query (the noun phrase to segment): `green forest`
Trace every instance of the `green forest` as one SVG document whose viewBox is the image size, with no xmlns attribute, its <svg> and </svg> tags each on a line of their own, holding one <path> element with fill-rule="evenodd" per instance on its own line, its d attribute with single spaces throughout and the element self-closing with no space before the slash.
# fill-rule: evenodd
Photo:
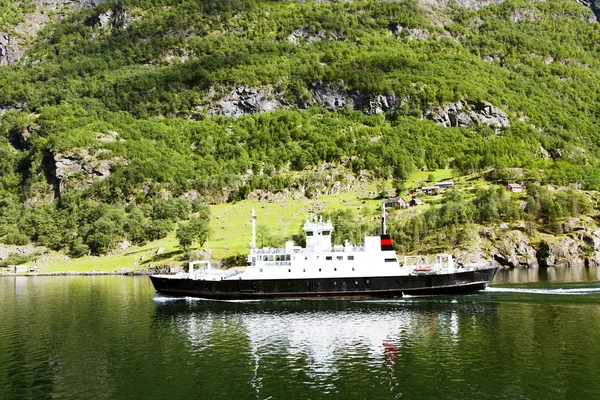
<svg viewBox="0 0 600 400">
<path fill-rule="evenodd" d="M 307 197 L 315 193 L 306 174 L 320 165 L 341 166 L 355 176 L 366 173 L 374 180 L 404 182 L 416 171 L 451 168 L 457 176 L 484 172 L 489 181 L 506 182 L 517 168 L 527 184 L 526 207 L 494 186 L 468 195 L 447 193 L 439 204 L 393 228 L 398 250 L 412 252 L 458 245 L 473 225 L 523 219 L 531 230 L 557 231 L 560 219 L 590 212 L 593 206 L 580 191 L 547 192 L 545 185 L 600 191 L 600 26 L 590 9 L 574 0 L 509 0 L 474 10 L 454 5 L 431 11 L 416 0 L 339 2 L 232 0 L 203 2 L 187 0 L 122 0 L 66 13 L 48 23 L 32 40 L 24 57 L 18 63 L 0 66 L 0 242 L 7 244 L 38 244 L 76 256 L 108 253 L 124 237 L 137 245 L 163 237 L 191 217 L 193 225 L 209 219 L 206 204 L 239 201 L 258 189 L 273 192 L 303 186 Z M 483 124 L 448 128 L 425 117 L 429 109 L 459 102 L 492 104 L 505 112 L 511 124 L 501 127 Z M 274 110 L 227 117 L 216 107 L 239 87 L 262 91 L 279 104 Z M 332 109 L 316 99 L 315 88 L 334 88 L 364 100 L 389 95 L 398 100 L 394 107 L 376 112 L 357 102 Z M 0 2 L 0 29 L 11 33 L 35 7 L 32 2 Z M 89 165 L 67 172 L 65 159 Z"/>
</svg>

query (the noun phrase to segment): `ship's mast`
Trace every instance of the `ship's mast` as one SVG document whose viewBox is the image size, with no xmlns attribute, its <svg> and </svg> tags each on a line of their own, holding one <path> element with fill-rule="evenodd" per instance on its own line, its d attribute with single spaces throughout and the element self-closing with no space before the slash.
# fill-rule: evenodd
<svg viewBox="0 0 600 400">
<path fill-rule="evenodd" d="M 386 205 L 385 199 L 382 203 L 382 235 L 386 235 L 387 234 L 386 219 L 386 210 L 385 203 Z"/>
<path fill-rule="evenodd" d="M 254 208 L 252 208 L 251 225 L 252 223 L 252 237 L 250 245 L 251 249 L 255 249 L 256 247 L 256 216 Z"/>
</svg>

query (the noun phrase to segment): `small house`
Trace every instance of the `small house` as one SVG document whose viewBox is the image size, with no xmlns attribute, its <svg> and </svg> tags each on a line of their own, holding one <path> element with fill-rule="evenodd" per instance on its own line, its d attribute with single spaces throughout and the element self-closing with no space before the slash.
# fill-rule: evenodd
<svg viewBox="0 0 600 400">
<path fill-rule="evenodd" d="M 13 273 L 24 273 L 28 272 L 28 268 L 27 265 L 16 265 L 14 266 L 13 267 Z"/>
<path fill-rule="evenodd" d="M 519 184 L 508 184 L 507 186 L 507 190 L 510 192 L 519 193 L 517 192 L 522 192 L 523 189 L 521 185 Z"/>
<path fill-rule="evenodd" d="M 437 190 L 439 189 L 438 186 L 428 186 L 426 187 L 422 187 L 421 189 L 423 194 L 433 195 L 436 194 Z"/>
<path fill-rule="evenodd" d="M 441 189 L 446 189 L 454 187 L 454 182 L 452 181 L 442 181 L 444 182 L 439 182 L 435 183 L 435 186 L 439 187 Z"/>
<path fill-rule="evenodd" d="M 408 207 L 408 203 L 400 197 L 396 197 L 396 198 L 385 199 L 384 204 L 385 208 L 404 208 Z"/>
<path fill-rule="evenodd" d="M 422 201 L 418 199 L 415 197 L 413 197 L 408 203 L 410 207 L 414 207 L 422 204 Z"/>
</svg>

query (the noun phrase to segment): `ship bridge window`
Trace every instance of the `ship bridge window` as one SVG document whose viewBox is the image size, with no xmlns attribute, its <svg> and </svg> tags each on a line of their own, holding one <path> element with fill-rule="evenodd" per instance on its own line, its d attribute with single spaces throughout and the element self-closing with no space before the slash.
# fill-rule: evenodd
<svg viewBox="0 0 600 400">
<path fill-rule="evenodd" d="M 331 232 L 329 231 L 324 231 L 321 233 L 325 236 L 329 236 Z"/>
<path fill-rule="evenodd" d="M 306 231 L 306 236 L 313 236 L 313 231 Z"/>
<path fill-rule="evenodd" d="M 393 258 L 387 258 L 386 257 L 385 262 L 397 262 L 397 259 Z"/>
<path fill-rule="evenodd" d="M 350 255 L 346 258 L 349 260 L 354 260 L 354 256 L 352 255 Z"/>
<path fill-rule="evenodd" d="M 337 258 L 336 256 L 337 260 L 343 260 L 343 256 L 337 256 Z"/>
<path fill-rule="evenodd" d="M 332 260 L 332 256 L 326 256 L 326 260 L 329 261 L 331 261 Z"/>
</svg>

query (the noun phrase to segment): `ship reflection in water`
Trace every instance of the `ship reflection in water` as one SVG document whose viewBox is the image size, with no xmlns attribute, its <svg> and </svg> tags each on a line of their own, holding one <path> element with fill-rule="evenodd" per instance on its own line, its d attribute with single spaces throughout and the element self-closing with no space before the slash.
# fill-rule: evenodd
<svg viewBox="0 0 600 400">
<path fill-rule="evenodd" d="M 376 379 L 374 385 L 386 387 L 388 392 L 405 392 L 398 373 L 406 366 L 402 362 L 402 358 L 413 359 L 431 351 L 430 346 L 440 346 L 440 351 L 458 351 L 451 346 L 460 340 L 461 327 L 466 324 L 472 331 L 480 319 L 487 320 L 495 315 L 493 306 L 472 300 L 486 298 L 485 294 L 464 297 L 459 303 L 454 297 L 420 297 L 389 300 L 324 300 L 288 302 L 261 301 L 251 302 L 223 302 L 184 298 L 155 297 L 158 319 L 169 324 L 180 333 L 181 339 L 201 357 L 206 353 L 223 352 L 222 360 L 231 356 L 231 345 L 235 350 L 238 362 L 250 364 L 252 370 L 251 385 L 261 399 L 267 380 L 288 375 L 298 378 L 321 393 L 347 393 L 353 379 Z M 424 374 L 433 374 L 432 365 L 424 364 L 421 369 Z"/>
</svg>

